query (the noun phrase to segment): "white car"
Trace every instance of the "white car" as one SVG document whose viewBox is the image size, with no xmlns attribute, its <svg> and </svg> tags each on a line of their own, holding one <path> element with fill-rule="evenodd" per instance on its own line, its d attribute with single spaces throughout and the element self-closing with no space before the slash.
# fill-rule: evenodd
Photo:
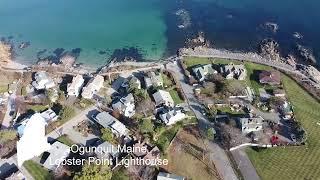
<svg viewBox="0 0 320 180">
<path fill-rule="evenodd" d="M 290 135 L 293 142 L 297 142 L 296 136 L 293 134 Z"/>
</svg>

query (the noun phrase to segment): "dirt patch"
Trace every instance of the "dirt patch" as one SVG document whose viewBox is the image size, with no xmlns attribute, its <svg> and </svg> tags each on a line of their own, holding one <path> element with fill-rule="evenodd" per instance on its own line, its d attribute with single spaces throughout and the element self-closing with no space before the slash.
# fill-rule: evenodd
<svg viewBox="0 0 320 180">
<path fill-rule="evenodd" d="M 188 126 L 179 131 L 175 138 L 168 149 L 167 157 L 169 161 L 168 166 L 162 167 L 164 170 L 174 174 L 180 175 L 188 178 L 189 179 L 206 180 L 210 180 L 221 179 L 219 176 L 214 164 L 210 159 L 207 152 L 209 151 L 205 143 L 199 133 L 197 128 L 193 126 Z"/>
</svg>

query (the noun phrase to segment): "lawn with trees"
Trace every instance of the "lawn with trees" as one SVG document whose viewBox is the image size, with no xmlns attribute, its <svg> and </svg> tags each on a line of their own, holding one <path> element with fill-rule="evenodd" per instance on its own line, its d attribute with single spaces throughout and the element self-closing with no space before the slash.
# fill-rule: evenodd
<svg viewBox="0 0 320 180">
<path fill-rule="evenodd" d="M 320 162 L 319 160 L 320 156 L 320 144 L 319 140 L 320 128 L 317 124 L 320 120 L 320 103 L 310 95 L 293 80 L 287 76 L 283 76 L 282 81 L 289 99 L 293 106 L 296 119 L 300 122 L 307 133 L 307 138 L 306 145 L 297 147 L 278 147 L 259 151 L 259 152 L 249 148 L 247 152 L 259 175 L 263 179 L 269 180 L 274 179 L 316 179 L 320 177 L 320 170 L 319 172 Z"/>
</svg>

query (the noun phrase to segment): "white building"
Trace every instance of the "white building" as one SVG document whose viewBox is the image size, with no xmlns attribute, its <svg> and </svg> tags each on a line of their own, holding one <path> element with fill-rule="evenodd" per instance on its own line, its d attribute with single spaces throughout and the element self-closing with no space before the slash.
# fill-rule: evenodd
<svg viewBox="0 0 320 180">
<path fill-rule="evenodd" d="M 255 117 L 253 118 L 240 118 L 241 125 L 242 131 L 242 132 L 247 134 L 248 133 L 262 130 L 263 128 L 263 118 L 261 117 Z"/>
<path fill-rule="evenodd" d="M 46 123 L 49 123 L 57 120 L 58 119 L 58 115 L 51 109 L 49 109 L 41 113 L 41 116 L 45 119 Z"/>
<path fill-rule="evenodd" d="M 245 69 L 244 65 L 240 64 L 242 65 L 236 65 L 232 63 L 221 67 L 221 73 L 223 73 L 223 75 L 224 75 L 226 79 L 230 79 L 245 80 L 247 73 L 246 69 Z"/>
<path fill-rule="evenodd" d="M 93 79 L 92 78 L 89 82 L 86 87 L 83 88 L 82 97 L 86 99 L 92 99 L 94 94 L 98 92 L 103 86 L 104 80 L 103 76 L 99 75 L 95 76 Z"/>
<path fill-rule="evenodd" d="M 45 127 L 46 123 L 44 119 L 40 114 L 41 113 L 35 113 L 29 120 L 26 124 L 23 134 L 19 141 L 17 143 L 17 156 L 18 166 L 21 167 L 24 161 L 30 160 L 34 157 L 40 156 L 43 152 L 47 151 L 50 149 L 50 145 L 47 141 L 47 137 L 45 135 Z"/>
<path fill-rule="evenodd" d="M 185 179 L 184 177 L 173 174 L 172 174 L 161 172 L 160 171 L 157 177 L 157 180 L 185 180 Z"/>
<path fill-rule="evenodd" d="M 32 85 L 35 89 L 40 90 L 45 89 L 49 89 L 55 86 L 55 84 L 53 80 L 49 77 L 48 73 L 47 73 L 43 71 L 39 71 L 41 72 L 37 72 L 34 77 L 35 80 L 32 83 Z"/>
<path fill-rule="evenodd" d="M 135 107 L 134 98 L 132 94 L 131 93 L 124 97 L 123 97 L 117 102 L 111 105 L 114 110 L 117 110 L 122 114 L 127 117 L 132 117 L 135 113 Z"/>
<path fill-rule="evenodd" d="M 67 87 L 68 96 L 77 96 L 75 97 L 79 96 L 80 92 L 81 88 L 82 89 L 84 82 L 84 77 L 83 79 L 82 75 L 78 75 L 74 77 L 73 78 L 72 83 L 69 83 Z"/>
<path fill-rule="evenodd" d="M 182 110 L 172 109 L 162 114 L 160 114 L 160 118 L 166 125 L 170 125 L 174 124 L 179 121 L 183 120 L 186 116 L 185 114 L 180 111 Z"/>
<path fill-rule="evenodd" d="M 153 97 L 156 103 L 156 106 L 159 106 L 164 105 L 169 107 L 173 107 L 174 106 L 174 102 L 169 92 L 163 90 L 159 90 L 159 91 L 153 94 Z"/>
<path fill-rule="evenodd" d="M 70 151 L 70 147 L 58 141 L 56 141 L 51 145 L 50 150 L 47 151 L 49 154 L 48 158 L 46 160 L 43 164 L 44 167 L 48 169 L 53 171 L 54 170 L 58 167 L 58 164 L 55 164 L 55 162 L 61 162 L 69 156 Z"/>
</svg>

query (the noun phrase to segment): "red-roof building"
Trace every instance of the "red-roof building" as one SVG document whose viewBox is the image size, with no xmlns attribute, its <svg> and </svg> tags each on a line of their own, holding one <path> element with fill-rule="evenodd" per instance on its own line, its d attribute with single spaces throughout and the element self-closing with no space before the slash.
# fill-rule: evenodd
<svg viewBox="0 0 320 180">
<path fill-rule="evenodd" d="M 278 71 L 262 71 L 259 75 L 259 80 L 261 84 L 262 84 L 279 85 L 281 81 L 281 79 L 280 72 Z"/>
</svg>

